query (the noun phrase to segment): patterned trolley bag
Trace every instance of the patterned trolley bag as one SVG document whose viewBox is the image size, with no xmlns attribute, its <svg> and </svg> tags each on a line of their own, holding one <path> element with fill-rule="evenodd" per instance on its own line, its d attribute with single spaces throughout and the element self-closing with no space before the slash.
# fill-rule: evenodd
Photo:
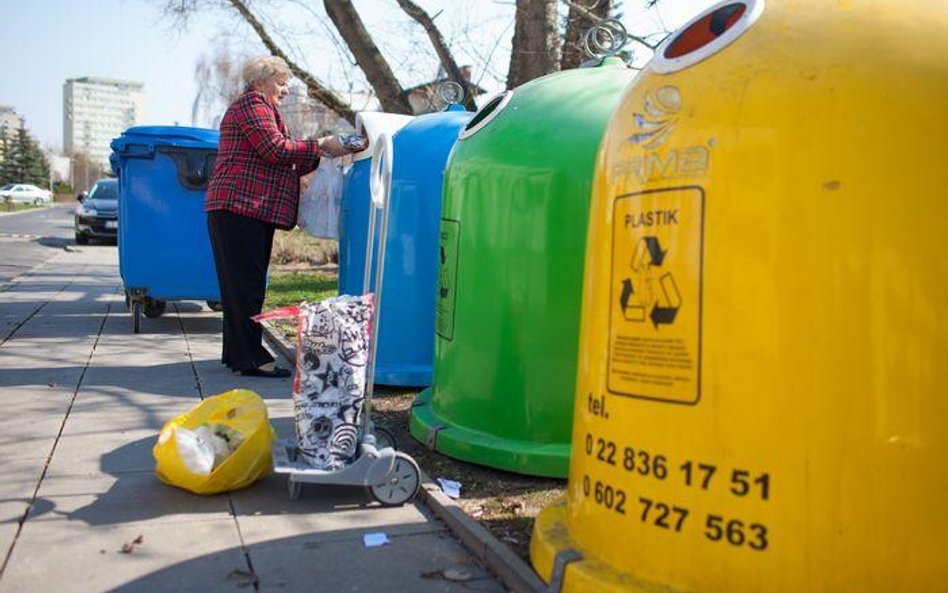
<svg viewBox="0 0 948 593">
<path fill-rule="evenodd" d="M 365 391 L 373 306 L 373 294 L 358 296 L 343 295 L 316 302 L 281 308 L 253 317 L 257 320 L 298 317 L 296 370 L 293 386 L 295 428 L 300 458 L 316 469 L 336 470 L 352 463 L 358 454 Z"/>
</svg>

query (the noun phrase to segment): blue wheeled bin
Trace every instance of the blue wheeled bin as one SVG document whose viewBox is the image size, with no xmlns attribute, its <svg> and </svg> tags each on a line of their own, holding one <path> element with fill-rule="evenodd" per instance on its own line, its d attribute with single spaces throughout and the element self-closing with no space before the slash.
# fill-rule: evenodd
<svg viewBox="0 0 948 593">
<path fill-rule="evenodd" d="M 207 228 L 204 200 L 208 181 L 213 169 L 219 142 L 219 131 L 209 129 L 161 126 L 131 127 L 112 142 L 112 166 L 119 179 L 119 216 L 118 243 L 120 270 L 125 288 L 126 300 L 132 313 L 134 333 L 140 332 L 141 316 L 160 317 L 168 300 L 205 300 L 211 309 L 219 310 L 220 293 Z"/>
<path fill-rule="evenodd" d="M 412 116 L 399 114 L 375 112 L 361 112 L 356 115 L 356 133 L 369 139 L 369 145 L 365 150 L 353 155 L 353 162 L 346 172 L 344 178 L 339 221 L 339 267 L 338 286 L 339 294 L 360 295 L 364 293 L 363 284 L 370 196 L 369 187 L 369 177 L 371 158 L 377 137 L 383 133 L 387 134 L 390 138 L 402 127 L 412 120 Z"/>
<path fill-rule="evenodd" d="M 417 116 L 397 132 L 392 139 L 393 163 L 385 257 L 384 305 L 380 305 L 379 332 L 374 380 L 378 384 L 402 386 L 427 386 L 431 384 L 434 355 L 436 305 L 440 265 L 440 244 L 439 240 L 444 170 L 450 153 L 462 129 L 475 114 L 458 105 L 452 105 L 442 112 Z"/>
</svg>

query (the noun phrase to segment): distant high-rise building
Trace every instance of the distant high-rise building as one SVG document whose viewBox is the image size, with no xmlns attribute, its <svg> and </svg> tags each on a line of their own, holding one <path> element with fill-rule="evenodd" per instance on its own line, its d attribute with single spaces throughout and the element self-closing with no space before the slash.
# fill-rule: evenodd
<svg viewBox="0 0 948 593">
<path fill-rule="evenodd" d="M 23 116 L 17 113 L 13 107 L 5 105 L 0 105 L 0 134 L 11 139 L 15 138 L 19 129 L 23 127 Z"/>
<path fill-rule="evenodd" d="M 63 136 L 64 150 L 68 153 L 81 152 L 107 169 L 111 152 L 110 142 L 127 128 L 135 125 L 142 120 L 144 107 L 144 83 L 92 77 L 67 79 L 63 89 Z"/>
</svg>

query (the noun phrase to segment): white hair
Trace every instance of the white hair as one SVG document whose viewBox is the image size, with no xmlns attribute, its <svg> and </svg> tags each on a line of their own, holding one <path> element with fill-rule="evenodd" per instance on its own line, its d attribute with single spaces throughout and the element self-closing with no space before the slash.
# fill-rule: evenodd
<svg viewBox="0 0 948 593">
<path fill-rule="evenodd" d="M 242 70 L 242 76 L 246 88 L 252 88 L 256 85 L 277 76 L 289 78 L 291 74 L 289 67 L 285 61 L 279 57 L 267 55 L 251 58 L 244 63 Z"/>
</svg>

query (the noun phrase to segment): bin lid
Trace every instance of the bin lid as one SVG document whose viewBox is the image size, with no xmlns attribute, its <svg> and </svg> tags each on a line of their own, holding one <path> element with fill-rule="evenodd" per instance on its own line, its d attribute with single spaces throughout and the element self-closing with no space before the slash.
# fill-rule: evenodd
<svg viewBox="0 0 948 593">
<path fill-rule="evenodd" d="M 374 143 L 379 136 L 384 133 L 391 137 L 414 117 L 409 115 L 380 112 L 360 112 L 356 114 L 355 123 L 356 133 L 369 138 L 369 144 L 366 150 L 353 154 L 353 160 L 357 161 L 371 158 L 374 147 Z"/>
<path fill-rule="evenodd" d="M 114 152 L 121 155 L 126 153 L 129 146 L 133 145 L 139 150 L 143 147 L 153 149 L 158 146 L 170 146 L 184 148 L 207 149 L 218 149 L 220 133 L 216 130 L 203 128 L 174 126 L 136 126 L 127 129 L 122 134 L 111 142 L 111 147 Z"/>
</svg>

